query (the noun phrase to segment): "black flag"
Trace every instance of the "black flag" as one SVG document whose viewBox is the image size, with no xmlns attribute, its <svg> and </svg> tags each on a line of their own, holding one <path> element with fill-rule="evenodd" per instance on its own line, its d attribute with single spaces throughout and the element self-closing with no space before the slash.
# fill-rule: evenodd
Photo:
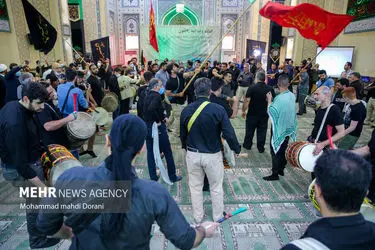
<svg viewBox="0 0 375 250">
<path fill-rule="evenodd" d="M 145 64 L 145 60 L 143 52 L 143 50 L 141 50 L 141 57 L 140 55 L 141 59 L 140 57 L 141 62 L 141 66 L 143 66 L 144 68 Z"/>
<path fill-rule="evenodd" d="M 98 60 L 100 60 L 104 62 L 107 58 L 110 59 L 110 48 L 109 37 L 104 37 L 90 42 L 91 44 L 92 56 L 95 63 L 97 63 Z"/>
<path fill-rule="evenodd" d="M 53 26 L 26 0 L 22 0 L 23 5 L 27 23 L 30 31 L 30 37 L 34 46 L 36 50 L 39 50 L 45 54 L 48 54 L 53 48 L 57 39 L 57 32 Z"/>
</svg>

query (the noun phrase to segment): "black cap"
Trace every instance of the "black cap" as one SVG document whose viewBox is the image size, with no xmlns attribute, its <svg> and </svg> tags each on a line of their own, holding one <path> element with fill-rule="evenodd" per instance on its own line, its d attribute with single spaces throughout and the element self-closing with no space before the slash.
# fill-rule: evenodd
<svg viewBox="0 0 375 250">
<path fill-rule="evenodd" d="M 212 82 L 211 86 L 211 90 L 213 91 L 217 91 L 219 89 L 224 85 L 224 81 L 221 79 L 214 78 L 210 81 Z"/>
<path fill-rule="evenodd" d="M 321 74 L 326 74 L 326 71 L 324 70 L 319 70 L 318 74 L 320 75 Z"/>
</svg>

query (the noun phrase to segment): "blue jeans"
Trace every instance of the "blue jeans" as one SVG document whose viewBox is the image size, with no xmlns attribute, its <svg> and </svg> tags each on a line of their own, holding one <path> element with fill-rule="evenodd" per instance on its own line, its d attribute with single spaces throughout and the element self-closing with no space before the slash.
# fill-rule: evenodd
<svg viewBox="0 0 375 250">
<path fill-rule="evenodd" d="M 163 152 L 167 163 L 168 175 L 172 182 L 176 180 L 176 172 L 174 160 L 172 151 L 167 132 L 166 124 L 162 123 L 158 128 L 159 132 L 159 144 L 160 152 Z M 152 180 L 157 181 L 158 179 L 156 172 L 156 168 L 153 150 L 152 126 L 152 123 L 147 122 L 147 135 L 146 139 L 147 153 L 147 159 L 150 178 Z"/>
<path fill-rule="evenodd" d="M 70 152 L 78 161 L 79 159 L 79 149 L 73 149 L 75 150 L 70 150 Z"/>
</svg>

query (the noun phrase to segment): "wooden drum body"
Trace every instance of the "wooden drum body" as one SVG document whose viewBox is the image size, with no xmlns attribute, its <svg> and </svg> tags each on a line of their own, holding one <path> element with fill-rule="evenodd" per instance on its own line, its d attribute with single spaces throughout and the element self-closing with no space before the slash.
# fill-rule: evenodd
<svg viewBox="0 0 375 250">
<path fill-rule="evenodd" d="M 41 160 L 44 172 L 45 179 L 47 180 L 48 185 L 53 186 L 58 178 L 64 171 L 73 167 L 82 166 L 82 164 L 63 146 L 55 144 L 48 145 L 48 153 L 46 152 L 42 155 Z"/>
<path fill-rule="evenodd" d="M 93 118 L 90 114 L 83 112 L 77 112 L 77 119 L 68 123 L 67 126 L 67 133 L 69 141 L 70 146 L 68 147 L 71 149 L 77 149 L 81 147 L 85 142 L 87 140 L 96 133 L 96 126 Z"/>
<path fill-rule="evenodd" d="M 300 141 L 298 142 L 294 142 L 289 145 L 286 151 L 285 156 L 288 162 L 294 167 L 303 169 L 310 172 L 313 172 L 316 160 L 319 158 L 322 153 L 322 151 L 319 155 L 315 156 L 314 157 L 313 152 L 315 148 L 315 144 L 313 144 L 309 142 Z"/>
</svg>

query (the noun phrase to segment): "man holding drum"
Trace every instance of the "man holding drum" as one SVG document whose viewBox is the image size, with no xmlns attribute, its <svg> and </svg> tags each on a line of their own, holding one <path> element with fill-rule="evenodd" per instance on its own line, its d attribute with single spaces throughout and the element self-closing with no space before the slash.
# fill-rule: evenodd
<svg viewBox="0 0 375 250">
<path fill-rule="evenodd" d="M 33 117 L 35 113 L 41 112 L 44 108 L 44 103 L 47 99 L 48 94 L 46 88 L 38 83 L 31 83 L 22 88 L 22 100 L 9 102 L 4 106 L 0 112 L 0 154 L 2 170 L 4 178 L 16 186 L 25 185 L 29 187 L 45 187 L 44 180 L 43 169 L 40 160 L 43 150 L 40 140 L 36 123 Z M 59 239 L 54 239 L 48 238 L 39 232 L 35 226 L 37 214 L 26 211 L 27 228 L 29 235 L 30 248 L 41 248 L 53 246 L 59 242 Z M 30 202 L 28 197 L 26 203 Z"/>
<path fill-rule="evenodd" d="M 317 160 L 314 170 L 316 177 L 314 186 L 315 192 L 315 199 L 318 204 L 323 217 L 310 224 L 303 236 L 299 240 L 293 241 L 282 248 L 282 250 L 315 249 L 325 250 L 326 249 L 359 249 L 366 250 L 374 249 L 375 243 L 375 223 L 365 220 L 364 216 L 360 213 L 360 209 L 368 190 L 371 178 L 371 165 L 361 157 L 347 151 L 339 150 L 327 150 Z"/>
<path fill-rule="evenodd" d="M 314 93 L 314 97 L 316 101 L 321 106 L 316 110 L 316 115 L 314 121 L 314 127 L 311 134 L 307 140 L 313 143 L 317 143 L 313 154 L 318 155 L 322 150 L 330 145 L 328 138 L 327 131 L 327 126 L 330 125 L 333 129 L 332 141 L 335 142 L 345 136 L 345 129 L 342 114 L 340 110 L 337 105 L 331 103 L 331 93 L 330 88 L 326 86 L 322 86 Z"/>
<path fill-rule="evenodd" d="M 48 93 L 48 99 L 45 104 L 45 108 L 40 112 L 36 114 L 37 119 L 39 123 L 40 129 L 42 136 L 43 143 L 46 145 L 56 144 L 61 145 L 69 149 L 69 141 L 66 134 L 65 125 L 77 118 L 76 112 L 71 113 L 71 114 L 64 118 L 59 109 L 53 104 L 53 100 L 57 99 L 56 93 L 54 89 L 51 84 L 46 84 L 45 86 Z M 78 160 L 78 153 L 76 157 Z"/>
</svg>

